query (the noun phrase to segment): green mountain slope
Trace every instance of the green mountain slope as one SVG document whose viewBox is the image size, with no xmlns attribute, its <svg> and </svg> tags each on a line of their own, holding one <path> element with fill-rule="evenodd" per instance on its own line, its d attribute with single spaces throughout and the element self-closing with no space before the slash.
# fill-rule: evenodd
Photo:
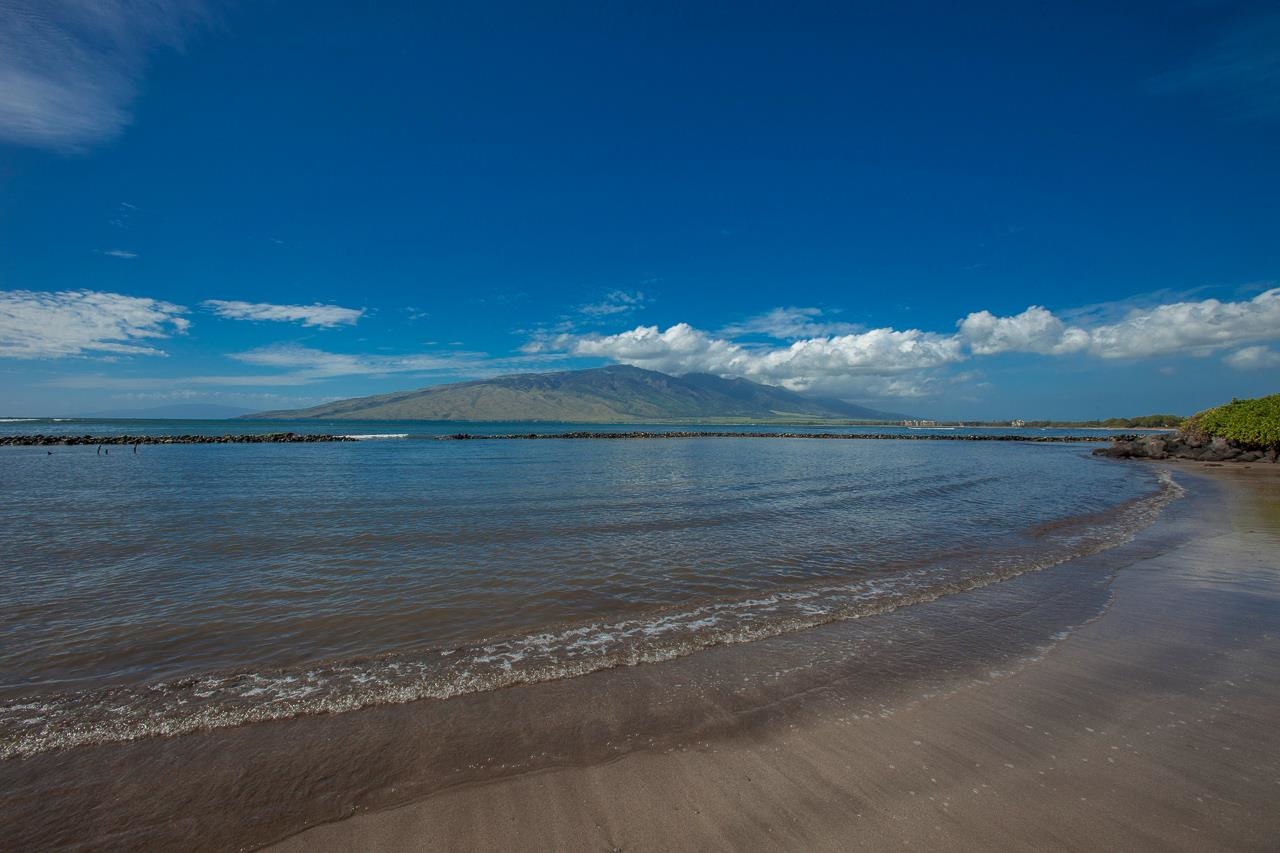
<svg viewBox="0 0 1280 853">
<path fill-rule="evenodd" d="M 694 374 L 678 377 L 622 365 L 587 370 L 513 375 L 339 401 L 306 409 L 269 412 L 247 416 L 257 419 L 313 419 L 608 422 L 729 419 L 772 420 L 826 419 L 865 420 L 896 420 L 905 417 L 835 400 L 819 399 L 741 379 L 729 380 L 706 374 Z"/>
</svg>

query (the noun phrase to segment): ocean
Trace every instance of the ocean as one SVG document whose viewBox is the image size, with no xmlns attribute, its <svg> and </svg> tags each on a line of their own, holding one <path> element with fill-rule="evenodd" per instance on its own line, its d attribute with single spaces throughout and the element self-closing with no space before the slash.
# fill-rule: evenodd
<svg viewBox="0 0 1280 853">
<path fill-rule="evenodd" d="M 1176 486 L 1150 469 L 1091 458 L 1091 445 L 726 438 L 653 441 L 441 442 L 434 438 L 454 432 L 563 432 L 575 425 L 9 420 L 0 432 L 84 435 L 309 431 L 359 435 L 367 441 L 337 444 L 145 446 L 101 454 L 92 446 L 0 448 L 5 512 L 0 520 L 0 758 L 4 759 L 432 699 L 440 700 L 686 657 L 714 647 L 744 644 L 951 596 L 1124 543 L 1178 493 Z M 1027 430 L 1027 437 L 1070 432 Z"/>
</svg>

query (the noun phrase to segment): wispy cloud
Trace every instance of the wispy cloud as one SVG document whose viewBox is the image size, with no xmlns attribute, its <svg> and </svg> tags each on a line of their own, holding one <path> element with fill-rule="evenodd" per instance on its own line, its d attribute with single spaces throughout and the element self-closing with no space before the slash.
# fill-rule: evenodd
<svg viewBox="0 0 1280 853">
<path fill-rule="evenodd" d="M 290 344 L 279 344 L 228 355 L 231 360 L 268 372 L 174 376 L 116 376 L 100 373 L 57 376 L 45 383 L 46 387 L 146 393 L 177 392 L 183 389 L 277 387 L 304 386 L 347 377 L 383 377 L 396 375 L 408 377 L 431 377 L 434 381 L 481 378 L 508 373 L 539 370 L 565 358 L 563 354 L 528 355 L 511 358 L 496 358 L 480 352 L 452 351 L 433 354 L 426 353 L 394 355 L 358 353 L 339 353 Z"/>
<path fill-rule="evenodd" d="M 281 369 L 298 384 L 348 376 L 382 376 L 396 374 L 438 374 L 479 376 L 530 369 L 564 358 L 562 354 L 528 355 L 516 358 L 494 358 L 485 353 L 454 350 L 440 353 L 405 354 L 393 355 L 358 353 L 339 353 L 291 344 L 278 344 L 233 354 L 229 357 L 241 363 L 261 367 Z"/>
<path fill-rule="evenodd" d="M 466 353 L 439 355 L 380 355 L 337 353 L 290 344 L 282 344 L 258 348 L 229 356 L 234 360 L 250 365 L 291 370 L 308 379 L 319 379 L 345 376 L 456 370 L 467 361 L 484 359 L 483 354 Z"/>
<path fill-rule="evenodd" d="M 149 52 L 159 47 L 180 48 L 191 30 L 209 17 L 206 4 L 197 0 L 94 0 L 0 0 L 0 140 L 16 144 L 68 151 L 83 149 L 116 136 L 131 120 L 130 110 Z"/>
<path fill-rule="evenodd" d="M 206 300 L 201 305 L 221 317 L 229 319 L 260 321 L 298 322 L 307 327 L 331 328 L 343 325 L 354 325 L 365 313 L 365 309 L 356 309 L 324 304 L 300 305 L 284 305 L 221 300 Z"/>
<path fill-rule="evenodd" d="M 831 320 L 832 311 L 813 307 L 780 307 L 723 328 L 720 334 L 730 338 L 757 335 L 783 340 L 794 340 L 821 336 L 853 334 L 864 329 L 860 324 Z"/>
<path fill-rule="evenodd" d="M 642 308 L 649 300 L 645 293 L 638 291 L 631 292 L 619 290 L 614 290 L 605 295 L 600 301 L 582 305 L 577 308 L 578 313 L 591 317 L 606 317 L 630 313 Z"/>
<path fill-rule="evenodd" d="M 19 290 L 0 292 L 0 357 L 26 359 L 55 358 L 75 356 L 164 355 L 163 351 L 145 342 L 167 338 L 172 334 L 185 332 L 190 322 L 182 316 L 188 309 L 164 301 L 105 292 L 87 291 L 41 292 Z"/>
<path fill-rule="evenodd" d="M 125 259 L 133 259 L 138 257 L 137 253 L 131 251 L 116 249 L 103 251 L 103 254 L 110 257 Z"/>
<path fill-rule="evenodd" d="M 117 206 L 112 216 L 108 221 L 114 227 L 125 229 L 130 227 L 132 217 L 138 210 L 137 206 L 127 202 L 120 202 Z"/>
<path fill-rule="evenodd" d="M 1230 114 L 1242 118 L 1280 118 L 1280 14 L 1273 13 L 1264 17 L 1239 20 L 1219 38 L 1184 67 L 1159 76 L 1150 83 L 1154 90 L 1169 93 L 1186 93 L 1207 95 L 1219 101 Z"/>
<path fill-rule="evenodd" d="M 211 402 L 260 408 L 286 408 L 310 406 L 326 401 L 323 397 L 282 394 L 270 392 L 235 391 L 182 388 L 160 391 L 129 391 L 111 394 L 110 399 L 135 402 Z"/>
</svg>

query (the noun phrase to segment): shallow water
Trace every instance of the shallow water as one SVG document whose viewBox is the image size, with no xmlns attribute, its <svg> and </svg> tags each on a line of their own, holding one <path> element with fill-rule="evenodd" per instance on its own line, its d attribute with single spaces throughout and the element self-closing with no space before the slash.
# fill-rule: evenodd
<svg viewBox="0 0 1280 853">
<path fill-rule="evenodd" d="M 2 485 L 8 509 L 0 523 L 0 751 L 9 756 L 430 697 L 441 698 L 684 655 L 717 644 L 743 642 L 938 597 L 1109 547 L 1146 523 L 1173 494 L 1149 469 L 1090 459 L 1086 447 L 1061 445 L 719 439 L 607 443 L 378 441 L 336 445 L 160 446 L 99 456 L 94 448 L 5 448 Z"/>
</svg>

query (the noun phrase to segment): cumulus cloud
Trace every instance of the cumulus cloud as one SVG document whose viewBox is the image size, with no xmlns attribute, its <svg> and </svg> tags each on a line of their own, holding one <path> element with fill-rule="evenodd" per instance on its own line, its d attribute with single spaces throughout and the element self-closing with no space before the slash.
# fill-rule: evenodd
<svg viewBox="0 0 1280 853">
<path fill-rule="evenodd" d="M 80 356 L 161 355 L 165 353 L 146 342 L 167 338 L 172 334 L 185 332 L 190 322 L 182 316 L 188 309 L 164 301 L 105 292 L 87 291 L 41 292 L 18 290 L 0 292 L 0 357 L 28 359 Z"/>
<path fill-rule="evenodd" d="M 774 345 L 733 340 L 740 335 L 766 334 L 782 340 L 790 333 L 822 327 L 819 309 L 782 308 L 713 334 L 681 322 L 664 329 L 646 325 L 612 335 L 567 333 L 534 337 L 524 348 L 527 353 L 564 353 L 574 356 L 595 357 L 674 374 L 701 372 L 740 377 L 799 390 L 892 397 L 917 397 L 933 393 L 939 386 L 938 369 L 977 358 L 1009 353 L 1030 353 L 1051 356 L 1086 355 L 1108 359 L 1184 354 L 1200 355 L 1257 341 L 1280 339 L 1280 287 L 1246 300 L 1225 303 L 1214 299 L 1177 302 L 1130 311 L 1115 322 L 1071 326 L 1042 306 L 1032 306 L 1013 316 L 998 316 L 986 310 L 971 313 L 958 322 L 954 334 L 887 328 L 813 335 Z M 1238 351 L 1227 362 L 1238 367 L 1269 364 L 1273 353 L 1258 346 Z"/>
<path fill-rule="evenodd" d="M 1234 368 L 1242 370 L 1256 370 L 1280 368 L 1280 353 L 1261 345 L 1243 348 L 1229 355 L 1224 359 L 1225 363 Z"/>
<path fill-rule="evenodd" d="M 985 310 L 970 314 L 958 324 L 960 336 L 967 342 L 972 352 L 977 355 L 990 355 L 1005 352 L 1025 352 L 1045 354 L 1062 354 L 1081 351 L 1089 346 L 1090 336 L 1084 329 L 1068 327 L 1048 310 L 1039 306 L 1031 306 L 1020 314 L 1007 317 L 998 317 Z"/>
<path fill-rule="evenodd" d="M 912 330 L 877 329 L 855 334 L 801 340 L 784 347 L 752 347 L 716 337 L 682 322 L 661 331 L 657 326 L 643 326 L 614 335 L 564 335 L 531 343 L 526 352 L 564 351 L 577 356 L 593 356 L 669 373 L 704 372 L 738 376 L 797 389 L 814 387 L 855 376 L 882 376 L 936 367 L 962 360 L 963 352 L 958 339 Z"/>
<path fill-rule="evenodd" d="M 761 335 L 781 340 L 792 340 L 822 336 L 851 334 L 863 330 L 859 324 L 835 321 L 827 319 L 829 312 L 816 307 L 779 307 L 741 322 L 727 326 L 721 330 L 721 334 L 730 338 L 751 335 Z"/>
<path fill-rule="evenodd" d="M 301 305 L 283 305 L 220 300 L 206 300 L 201 305 L 223 318 L 243 320 L 297 322 L 310 327 L 331 328 L 343 325 L 354 325 L 365 313 L 365 309 L 355 309 L 323 304 Z"/>
<path fill-rule="evenodd" d="M 0 0 L 0 141 L 60 150 L 79 150 L 116 136 L 131 120 L 130 110 L 149 52 L 159 47 L 180 48 L 189 32 L 207 17 L 206 5 L 198 0 L 97 0 L 91 3 L 74 0 Z"/>
<path fill-rule="evenodd" d="M 1213 351 L 1256 341 L 1280 338 L 1280 288 L 1272 288 L 1247 301 L 1223 302 L 1213 299 L 1172 303 L 1134 312 L 1118 323 L 1100 326 L 1091 330 L 1090 352 L 1105 358 L 1129 358 L 1178 353 L 1208 354 Z"/>
</svg>

